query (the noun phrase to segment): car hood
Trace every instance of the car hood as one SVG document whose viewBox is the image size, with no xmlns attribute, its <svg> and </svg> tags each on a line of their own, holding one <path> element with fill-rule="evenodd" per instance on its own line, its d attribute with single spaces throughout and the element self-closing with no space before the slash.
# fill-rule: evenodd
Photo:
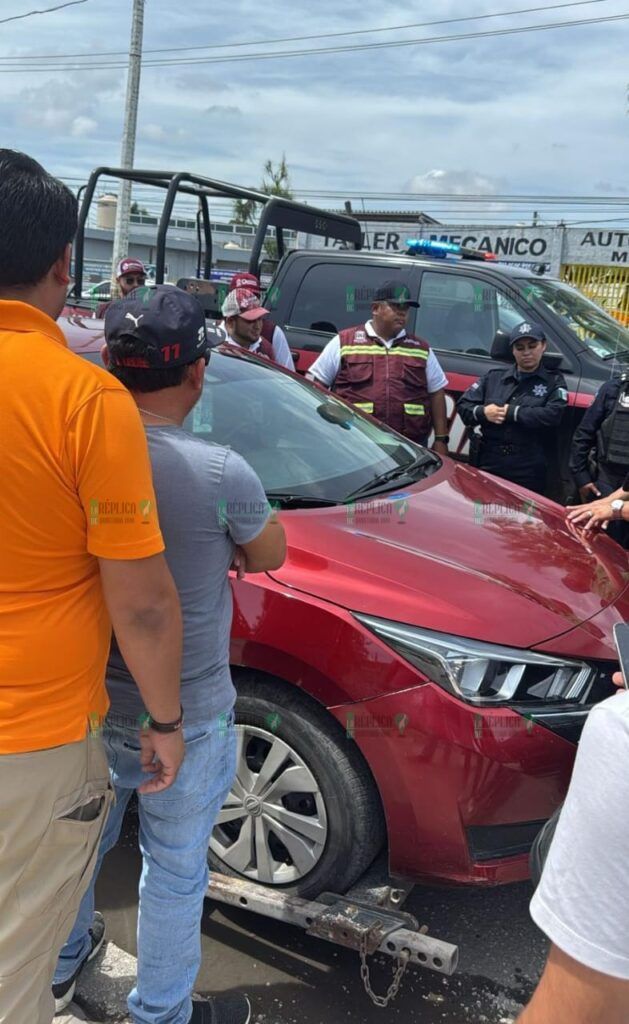
<svg viewBox="0 0 629 1024">
<path fill-rule="evenodd" d="M 448 459 L 435 474 L 409 487 L 344 506 L 281 513 L 288 539 L 288 555 L 282 568 L 270 574 L 277 582 L 350 610 L 475 639 L 527 648 L 558 637 L 597 615 L 620 597 L 629 579 L 626 552 L 604 535 L 587 541 L 579 532 L 566 526 L 563 508 L 530 492 Z"/>
</svg>

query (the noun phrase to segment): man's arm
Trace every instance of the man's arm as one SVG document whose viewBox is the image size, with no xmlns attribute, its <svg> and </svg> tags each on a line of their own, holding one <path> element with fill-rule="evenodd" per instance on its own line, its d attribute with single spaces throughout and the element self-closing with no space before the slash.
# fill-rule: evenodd
<svg viewBox="0 0 629 1024">
<path fill-rule="evenodd" d="M 261 572 L 280 568 L 286 558 L 286 541 L 284 529 L 278 519 L 271 518 L 266 524 L 259 535 L 251 541 L 239 545 L 245 553 L 247 572 Z"/>
<path fill-rule="evenodd" d="M 308 370 L 306 376 L 309 379 L 323 384 L 329 388 L 332 386 L 340 368 L 341 363 L 340 350 L 340 338 L 336 334 L 327 344 L 318 357 Z"/>
<path fill-rule="evenodd" d="M 102 589 L 120 651 L 138 687 L 147 711 L 158 722 L 175 722 L 180 716 L 180 685 L 182 638 L 182 621 L 177 591 L 163 554 L 131 560 L 99 558 Z M 154 773 L 153 778 L 140 788 L 140 792 L 157 792 L 172 785 L 184 755 L 182 731 L 161 734 L 149 729 L 142 734 L 142 765 Z"/>
<path fill-rule="evenodd" d="M 596 705 L 589 714 L 580 740 L 570 785 L 545 863 L 542 877 L 531 902 L 531 917 L 553 943 L 542 981 L 518 1024 L 624 1024 L 629 1018 L 629 891 L 626 885 L 624 861 L 628 834 L 626 813 L 629 785 L 626 767 L 629 750 L 629 693 L 623 691 Z"/>
<path fill-rule="evenodd" d="M 435 441 L 433 447 L 441 454 L 448 454 L 447 443 L 438 440 L 438 435 L 447 435 L 448 431 L 445 394 L 445 390 L 439 390 L 430 394 L 431 418 L 435 436 Z"/>
<path fill-rule="evenodd" d="M 552 945 L 545 970 L 529 1005 L 518 1019 L 517 1024 L 625 1024 L 629 1018 L 629 981 L 611 977 L 582 965 L 564 953 L 557 946 Z"/>
<path fill-rule="evenodd" d="M 243 572 L 259 572 L 278 568 L 285 562 L 286 544 L 284 529 L 277 517 L 277 513 L 271 510 L 262 484 L 258 476 L 242 456 L 230 451 L 226 458 L 219 494 L 218 506 L 225 510 L 218 518 L 219 527 L 228 533 L 236 548 L 236 565 L 232 564 L 232 569 L 236 569 L 238 578 L 242 578 Z"/>
<path fill-rule="evenodd" d="M 448 384 L 447 378 L 432 349 L 430 349 L 427 360 L 426 369 L 426 380 L 430 403 L 432 423 L 435 435 L 447 435 L 448 431 L 445 394 L 445 390 Z M 433 447 L 440 455 L 447 455 L 448 451 L 446 442 L 435 439 Z"/>
</svg>

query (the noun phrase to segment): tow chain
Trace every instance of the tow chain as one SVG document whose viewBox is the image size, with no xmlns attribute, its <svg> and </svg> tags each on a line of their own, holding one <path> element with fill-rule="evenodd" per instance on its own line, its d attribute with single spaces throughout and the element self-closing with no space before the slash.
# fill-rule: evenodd
<svg viewBox="0 0 629 1024">
<path fill-rule="evenodd" d="M 368 932 L 363 932 L 360 939 L 360 974 L 366 992 L 376 1006 L 384 1008 L 394 999 L 397 994 L 408 963 L 410 958 L 410 953 L 407 949 L 403 949 L 398 956 L 398 964 L 392 982 L 385 996 L 376 995 L 371 987 L 369 966 L 367 961 L 368 939 Z"/>
</svg>

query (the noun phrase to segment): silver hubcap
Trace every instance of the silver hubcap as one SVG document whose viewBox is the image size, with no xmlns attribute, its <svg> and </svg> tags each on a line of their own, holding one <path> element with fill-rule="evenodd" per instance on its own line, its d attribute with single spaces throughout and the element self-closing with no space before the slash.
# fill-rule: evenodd
<svg viewBox="0 0 629 1024">
<path fill-rule="evenodd" d="M 271 732 L 252 726 L 237 725 L 238 749 L 236 776 L 227 799 L 220 812 L 210 842 L 211 851 L 233 870 L 257 882 L 276 885 L 294 883 L 309 873 L 316 865 L 324 850 L 328 831 L 326 810 L 320 789 L 312 773 L 303 760 L 290 746 Z"/>
</svg>

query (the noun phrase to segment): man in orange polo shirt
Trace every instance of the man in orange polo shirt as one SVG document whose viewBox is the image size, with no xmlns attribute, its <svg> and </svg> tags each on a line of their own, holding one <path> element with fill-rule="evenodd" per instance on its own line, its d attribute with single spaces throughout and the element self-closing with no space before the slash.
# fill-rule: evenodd
<svg viewBox="0 0 629 1024">
<path fill-rule="evenodd" d="M 181 620 L 177 593 L 164 559 L 144 431 L 133 398 L 109 373 L 71 354 L 55 321 L 65 304 L 72 242 L 77 222 L 77 203 L 71 192 L 28 156 L 0 149 L 0 480 L 0 902 L 0 1024 L 49 1024 L 53 1014 L 51 984 L 58 953 L 71 928 L 81 898 L 89 882 L 111 795 L 107 763 L 98 728 L 108 707 L 104 679 L 112 627 L 151 717 L 141 739 L 147 776 L 146 792 L 159 791 L 173 782 L 184 754 L 180 717 Z"/>
</svg>

